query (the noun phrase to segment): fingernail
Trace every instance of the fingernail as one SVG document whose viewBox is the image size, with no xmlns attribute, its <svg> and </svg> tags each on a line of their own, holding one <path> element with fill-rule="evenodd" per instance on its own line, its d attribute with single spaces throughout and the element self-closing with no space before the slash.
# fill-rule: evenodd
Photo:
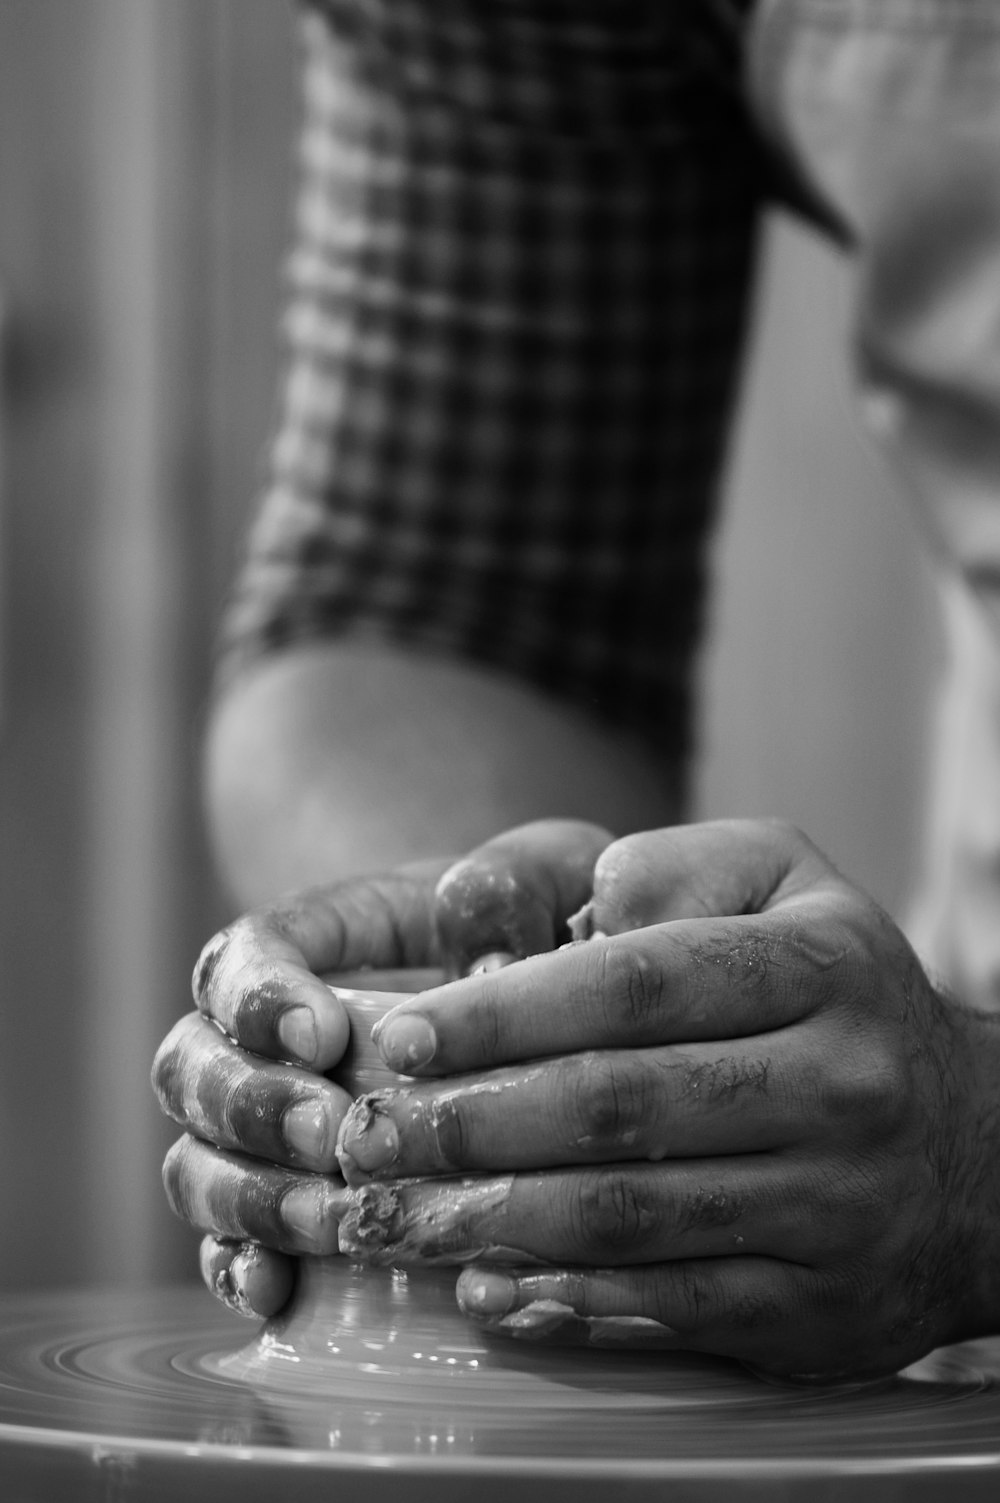
<svg viewBox="0 0 1000 1503">
<path fill-rule="evenodd" d="M 368 1173 L 387 1167 L 399 1156 L 399 1138 L 395 1123 L 391 1118 L 374 1108 L 368 1100 L 362 1098 L 350 1108 L 342 1124 L 336 1153 L 347 1178 L 347 1168 L 354 1167 Z"/>
<path fill-rule="evenodd" d="M 392 1069 L 405 1074 L 430 1062 L 436 1051 L 436 1037 L 432 1026 L 427 1019 L 417 1014 L 407 1013 L 398 1016 L 388 1015 L 373 1028 L 372 1037 L 386 1062 Z"/>
<path fill-rule="evenodd" d="M 505 1315 L 514 1308 L 517 1300 L 518 1286 L 513 1279 L 497 1273 L 477 1271 L 473 1273 L 463 1273 L 460 1277 L 456 1291 L 459 1305 L 464 1312 L 477 1315 Z"/>
<path fill-rule="evenodd" d="M 336 1252 L 338 1228 L 334 1198 L 326 1194 L 326 1186 L 321 1183 L 296 1186 L 287 1191 L 281 1201 L 280 1214 L 285 1227 L 295 1238 L 301 1250 L 326 1255 Z"/>
<path fill-rule="evenodd" d="M 323 1103 L 314 1099 L 305 1099 L 287 1109 L 282 1118 L 281 1126 L 283 1135 L 289 1147 L 315 1167 L 326 1167 L 326 1161 L 329 1155 L 329 1125 Z"/>
<path fill-rule="evenodd" d="M 315 1019 L 310 1009 L 301 1005 L 289 1008 L 282 1013 L 277 1024 L 278 1038 L 294 1057 L 308 1063 L 316 1058 L 318 1051 L 318 1037 Z"/>
</svg>

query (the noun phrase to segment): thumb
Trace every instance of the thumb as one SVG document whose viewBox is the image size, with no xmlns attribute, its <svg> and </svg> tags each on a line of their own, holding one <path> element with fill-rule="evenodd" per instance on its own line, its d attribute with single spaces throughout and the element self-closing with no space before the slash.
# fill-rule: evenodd
<svg viewBox="0 0 1000 1503">
<path fill-rule="evenodd" d="M 678 919 L 734 916 L 765 912 L 835 873 L 829 862 L 797 828 L 785 821 L 769 820 L 726 820 L 663 828 L 626 837 L 607 846 L 595 864 L 591 927 L 610 935 Z"/>
<path fill-rule="evenodd" d="M 498 952 L 514 960 L 553 949 L 569 938 L 568 920 L 591 896 L 595 861 L 614 837 L 599 826 L 572 820 L 544 820 L 521 826 L 490 840 L 448 869 L 438 883 L 435 896 L 435 922 L 444 962 L 451 975 L 460 976 L 485 955 Z"/>
</svg>

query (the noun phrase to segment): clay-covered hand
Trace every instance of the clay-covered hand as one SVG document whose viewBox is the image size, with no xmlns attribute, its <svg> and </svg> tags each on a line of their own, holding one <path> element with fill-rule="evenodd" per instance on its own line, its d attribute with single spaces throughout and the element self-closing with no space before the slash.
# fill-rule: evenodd
<svg viewBox="0 0 1000 1503">
<path fill-rule="evenodd" d="M 465 1312 L 509 1335 L 601 1342 L 633 1339 L 727 1355 L 774 1374 L 824 1380 L 894 1371 L 940 1343 L 1000 1328 L 1000 1019 L 965 1009 L 935 991 L 902 934 L 879 907 L 838 873 L 798 831 L 776 822 L 725 822 L 636 835 L 608 846 L 596 866 L 593 902 L 575 927 L 593 938 L 489 974 L 458 980 L 401 1004 L 376 1031 L 385 1062 L 422 1080 L 364 1098 L 344 1117 L 339 1148 L 344 1177 L 356 1188 L 341 1221 L 341 1250 L 377 1262 L 466 1262 L 457 1290 Z"/>
<path fill-rule="evenodd" d="M 551 948 L 562 937 L 561 918 L 589 894 L 595 860 L 612 837 L 596 826 L 557 821 L 502 836 L 453 866 L 442 860 L 304 892 L 241 917 L 208 942 L 194 971 L 193 988 L 197 1011 L 183 1016 L 157 1050 L 152 1083 L 164 1110 L 187 1129 L 164 1161 L 164 1183 L 174 1211 L 204 1233 L 200 1270 L 210 1289 L 233 1308 L 252 1316 L 271 1316 L 286 1302 L 293 1283 L 295 1253 L 337 1253 L 338 1221 L 347 1203 L 335 1153 L 338 1128 L 353 1098 L 327 1075 L 342 1057 L 348 1038 L 347 1014 L 320 976 L 372 969 L 439 969 L 457 977 L 485 955 L 513 943 L 520 955 Z M 470 889 L 477 898 L 471 918 L 465 913 Z"/>
</svg>

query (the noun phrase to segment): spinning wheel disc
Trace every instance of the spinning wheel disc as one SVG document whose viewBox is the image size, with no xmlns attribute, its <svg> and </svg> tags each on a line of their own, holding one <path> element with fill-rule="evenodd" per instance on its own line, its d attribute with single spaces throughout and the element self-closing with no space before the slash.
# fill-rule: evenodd
<svg viewBox="0 0 1000 1503">
<path fill-rule="evenodd" d="M 448 1334 L 433 1351 L 426 1329 L 404 1323 L 394 1352 L 372 1339 L 365 1364 L 357 1346 L 328 1349 L 327 1379 L 318 1386 L 308 1368 L 295 1380 L 297 1352 L 269 1327 L 267 1362 L 286 1365 L 285 1379 L 273 1383 L 259 1372 L 261 1337 L 246 1343 L 251 1328 L 193 1288 L 132 1295 L 80 1293 L 0 1300 L 0 1473 L 4 1496 L 26 1503 L 206 1500 L 336 1499 L 341 1503 L 392 1497 L 394 1503 L 497 1503 L 517 1488 L 520 1503 L 594 1503 L 609 1496 L 703 1503 L 719 1499 L 822 1500 L 991 1500 L 1000 1496 L 1000 1339 L 949 1349 L 891 1379 L 827 1391 L 763 1384 L 731 1363 L 696 1356 L 542 1349 L 466 1335 L 459 1347 Z M 488 1375 L 468 1381 L 480 1344 Z"/>
<path fill-rule="evenodd" d="M 890 1379 L 825 1390 L 764 1383 L 731 1362 L 689 1354 L 532 1345 L 484 1335 L 457 1313 L 453 1271 L 354 1270 L 344 1259 L 301 1259 L 296 1294 L 288 1312 L 258 1331 L 214 1302 L 200 1287 L 127 1294 L 101 1292 L 0 1299 L 0 1497 L 22 1503 L 269 1503 L 287 1498 L 289 1503 L 511 1503 L 598 1503 L 663 1499 L 671 1503 L 840 1503 L 967 1503 L 995 1503 L 1000 1496 L 1000 1338 L 949 1349 Z M 337 1076 L 353 1095 L 393 1081 L 368 1041 L 371 1024 L 396 999 L 385 988 L 429 984 L 408 973 L 381 977 L 381 990 L 353 991 L 341 975 L 337 989 L 352 1021 L 352 1041 Z"/>
</svg>

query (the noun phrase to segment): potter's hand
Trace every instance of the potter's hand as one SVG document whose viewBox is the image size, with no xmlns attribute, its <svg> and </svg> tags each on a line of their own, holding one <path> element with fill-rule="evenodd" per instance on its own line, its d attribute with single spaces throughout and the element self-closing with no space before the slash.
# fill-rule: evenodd
<svg viewBox="0 0 1000 1503">
<path fill-rule="evenodd" d="M 774 823 L 726 823 L 658 831 L 612 844 L 596 866 L 592 925 L 603 937 L 424 994 L 394 1010 L 378 1032 L 383 1057 L 393 1067 L 431 1079 L 372 1097 L 352 1108 L 341 1129 L 342 1166 L 358 1190 L 341 1227 L 341 1250 L 377 1261 L 477 1262 L 459 1278 L 459 1303 L 490 1327 L 516 1336 L 608 1341 L 632 1338 L 727 1355 L 775 1373 L 822 1379 L 895 1370 L 941 1342 L 1000 1327 L 1000 1023 L 937 996 L 897 927 L 794 830 Z"/>
<path fill-rule="evenodd" d="M 336 1065 L 347 1042 L 348 1023 L 342 1007 L 317 974 L 376 968 L 441 967 L 458 976 L 483 955 L 514 943 L 520 955 L 552 947 L 562 936 L 561 919 L 590 892 L 594 862 L 611 837 L 598 827 L 555 821 L 492 841 L 452 867 L 443 861 L 309 891 L 239 919 L 208 943 L 196 967 L 193 984 L 198 1011 L 181 1019 L 160 1047 L 153 1068 L 153 1084 L 164 1110 L 187 1129 L 164 1162 L 164 1182 L 174 1211 L 205 1233 L 200 1268 L 211 1291 L 247 1315 L 267 1316 L 281 1308 L 291 1290 L 296 1252 L 334 1253 L 344 1196 L 334 1151 L 338 1127 L 352 1098 L 321 1073 Z M 555 871 L 535 856 L 542 841 L 560 855 Z M 472 890 L 479 894 L 470 918 L 466 915 Z"/>
<path fill-rule="evenodd" d="M 432 893 L 441 866 L 431 872 L 413 871 L 311 891 L 244 916 L 214 937 L 205 947 L 194 971 L 193 990 L 198 1011 L 181 1019 L 161 1045 L 153 1065 L 153 1085 L 164 1110 L 187 1129 L 164 1162 L 164 1183 L 174 1212 L 208 1234 L 201 1247 L 201 1272 L 212 1291 L 233 1307 L 249 1314 L 271 1315 L 287 1300 L 293 1276 L 292 1252 L 336 1250 L 336 1196 L 342 1187 L 333 1151 L 338 1127 L 351 1098 L 321 1075 L 342 1057 L 349 1029 L 343 1007 L 315 973 L 363 966 L 424 965 L 433 948 Z"/>
</svg>

